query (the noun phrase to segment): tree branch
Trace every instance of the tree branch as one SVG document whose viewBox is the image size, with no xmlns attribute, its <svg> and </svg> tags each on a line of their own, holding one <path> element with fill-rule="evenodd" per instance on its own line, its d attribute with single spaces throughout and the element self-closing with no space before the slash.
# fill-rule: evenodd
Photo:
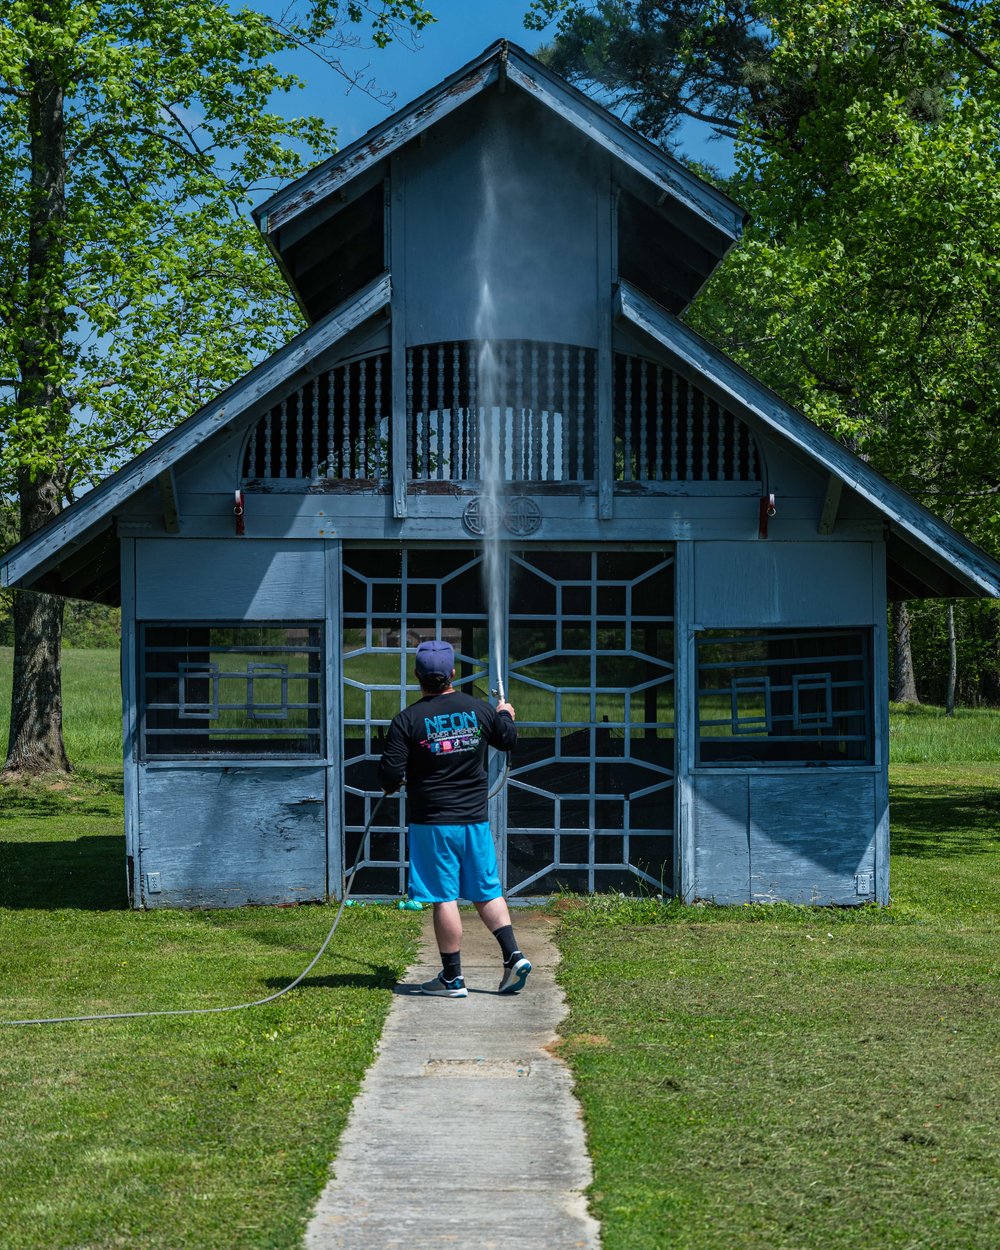
<svg viewBox="0 0 1000 1250">
<path fill-rule="evenodd" d="M 676 107 L 680 112 L 694 120 L 704 122 L 716 128 L 724 130 L 735 137 L 739 134 L 740 128 L 739 124 L 729 119 L 716 115 L 703 113 L 681 100 L 676 100 Z M 670 97 L 666 93 L 660 92 L 662 98 L 669 101 Z"/>
<path fill-rule="evenodd" d="M 941 23 L 934 25 L 934 29 L 950 38 L 964 48 L 985 66 L 994 72 L 1000 72 L 1000 65 L 981 49 L 963 32 L 953 27 Z"/>
</svg>

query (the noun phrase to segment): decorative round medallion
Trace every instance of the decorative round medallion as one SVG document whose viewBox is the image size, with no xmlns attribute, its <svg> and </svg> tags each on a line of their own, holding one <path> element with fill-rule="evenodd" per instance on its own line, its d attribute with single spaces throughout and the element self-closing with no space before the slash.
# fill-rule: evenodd
<svg viewBox="0 0 1000 1250">
<path fill-rule="evenodd" d="M 507 529 L 514 535 L 518 537 L 525 537 L 534 533 L 539 529 L 542 519 L 541 511 L 533 499 L 525 496 L 514 496 L 507 501 L 504 514 L 504 523 Z"/>
<path fill-rule="evenodd" d="M 492 536 L 499 530 L 503 517 L 502 508 L 481 496 L 477 496 L 468 503 L 463 513 L 463 522 L 468 531 L 477 537 Z"/>
<path fill-rule="evenodd" d="M 516 496 L 495 503 L 483 496 L 477 496 L 468 503 L 463 513 L 463 523 L 468 531 L 478 537 L 494 537 L 502 526 L 516 537 L 526 537 L 536 532 L 541 525 L 542 515 L 538 506 L 530 497 Z"/>
</svg>

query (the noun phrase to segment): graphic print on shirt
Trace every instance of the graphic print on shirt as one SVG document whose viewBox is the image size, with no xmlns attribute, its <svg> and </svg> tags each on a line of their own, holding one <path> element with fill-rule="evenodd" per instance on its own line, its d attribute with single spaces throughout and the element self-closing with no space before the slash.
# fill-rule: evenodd
<svg viewBox="0 0 1000 1250">
<path fill-rule="evenodd" d="M 479 748 L 482 732 L 475 711 L 464 711 L 424 718 L 426 738 L 419 744 L 433 754 L 450 753 L 455 754 L 475 751 Z"/>
</svg>

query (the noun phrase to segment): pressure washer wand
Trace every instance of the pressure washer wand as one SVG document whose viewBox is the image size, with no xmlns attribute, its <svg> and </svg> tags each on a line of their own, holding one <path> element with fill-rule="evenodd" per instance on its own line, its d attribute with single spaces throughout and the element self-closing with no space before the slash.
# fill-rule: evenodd
<svg viewBox="0 0 1000 1250">
<path fill-rule="evenodd" d="M 499 702 L 506 702 L 504 688 L 502 679 L 498 674 L 497 681 L 497 688 L 495 692 L 498 697 Z"/>
</svg>

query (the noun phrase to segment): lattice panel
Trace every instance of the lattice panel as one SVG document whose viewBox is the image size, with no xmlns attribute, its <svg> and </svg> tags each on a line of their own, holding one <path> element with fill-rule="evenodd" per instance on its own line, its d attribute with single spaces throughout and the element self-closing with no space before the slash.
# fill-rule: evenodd
<svg viewBox="0 0 1000 1250">
<path fill-rule="evenodd" d="M 423 638 L 444 637 L 453 644 L 456 655 L 456 687 L 485 698 L 488 684 L 486 613 L 482 590 L 481 557 L 474 551 L 350 549 L 344 551 L 343 609 L 344 826 L 346 864 L 353 862 L 364 827 L 381 792 L 375 770 L 383 749 L 385 733 L 393 716 L 420 695 L 413 673 L 414 651 Z M 398 895 L 406 893 L 407 856 L 403 831 L 407 823 L 405 790 L 385 800 L 369 836 L 353 893 L 360 895 Z"/>
<path fill-rule="evenodd" d="M 674 754 L 673 558 L 665 553 L 567 552 L 511 556 L 508 692 L 518 711 L 519 742 L 507 796 L 507 886 L 509 894 L 548 894 L 559 888 L 582 891 L 634 889 L 640 880 L 661 893 L 672 889 Z"/>
</svg>

